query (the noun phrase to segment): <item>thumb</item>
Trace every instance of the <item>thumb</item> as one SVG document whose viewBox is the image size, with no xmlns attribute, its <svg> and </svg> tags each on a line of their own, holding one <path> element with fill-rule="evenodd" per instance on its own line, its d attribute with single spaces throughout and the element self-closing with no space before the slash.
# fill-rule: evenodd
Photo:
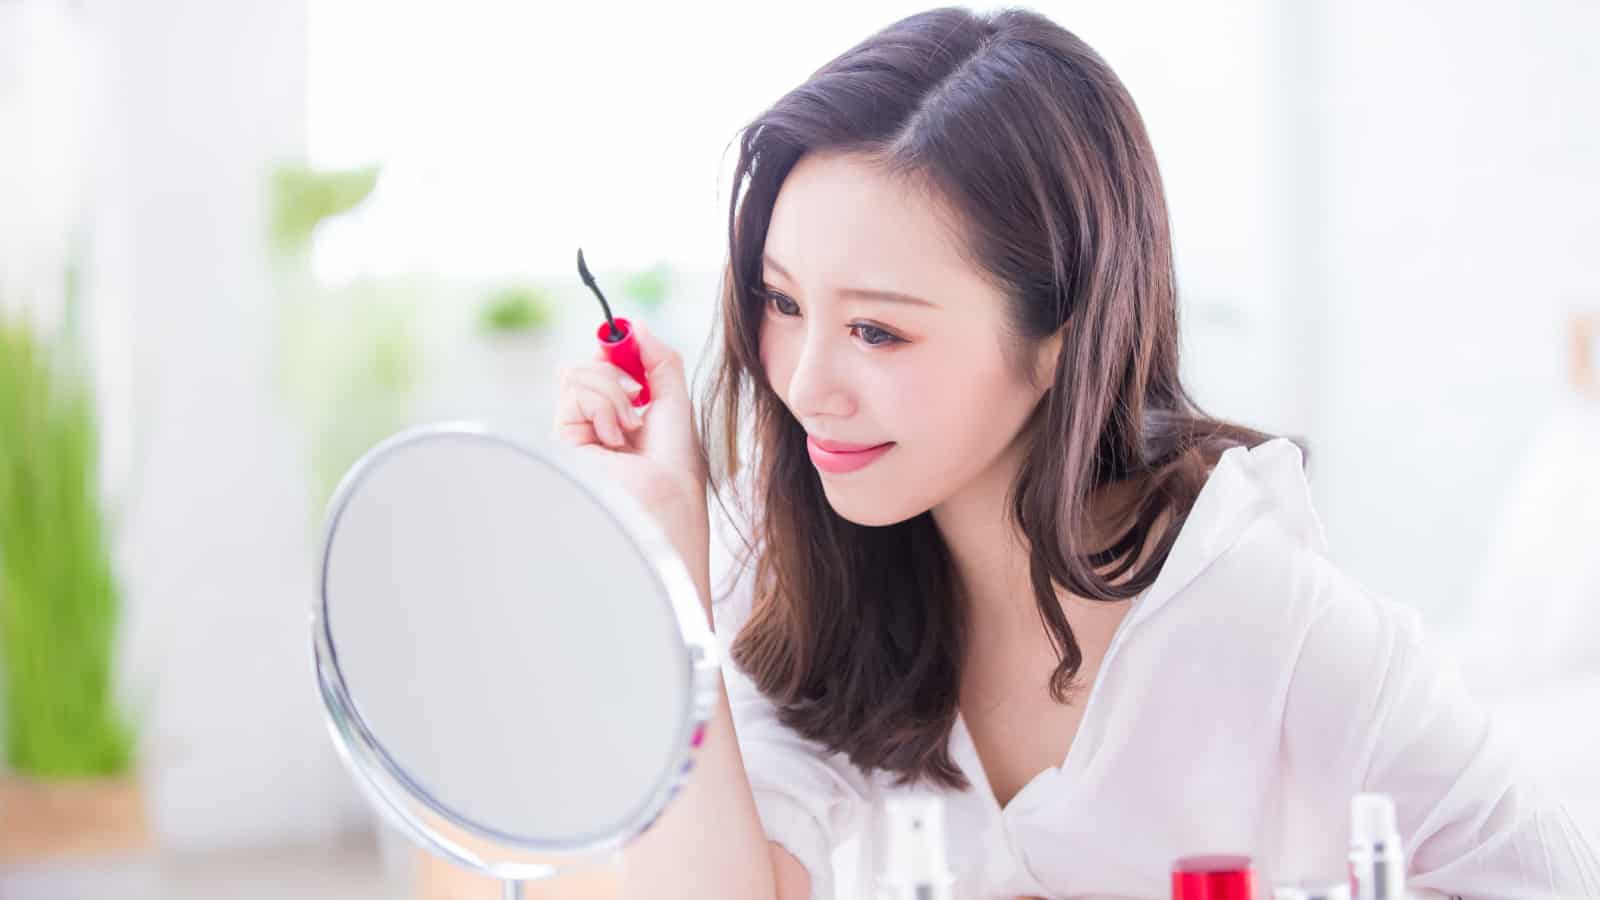
<svg viewBox="0 0 1600 900">
<path fill-rule="evenodd" d="M 643 324 L 636 321 L 630 323 L 640 350 L 640 358 L 651 388 L 653 406 L 664 401 L 675 406 L 688 407 L 688 393 L 684 362 L 680 354 L 662 341 L 656 334 Z"/>
<path fill-rule="evenodd" d="M 648 453 L 658 450 L 668 453 L 703 487 L 705 476 L 705 466 L 687 383 L 683 357 L 646 327 L 634 324 L 634 336 L 639 345 L 641 362 L 651 386 L 652 395 L 648 417 L 650 422 L 643 435 L 643 448 Z"/>
</svg>

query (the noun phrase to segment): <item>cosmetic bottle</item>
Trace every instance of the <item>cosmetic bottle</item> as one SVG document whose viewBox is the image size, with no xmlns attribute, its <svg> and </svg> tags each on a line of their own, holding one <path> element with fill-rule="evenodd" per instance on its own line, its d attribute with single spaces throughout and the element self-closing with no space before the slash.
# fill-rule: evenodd
<svg viewBox="0 0 1600 900">
<path fill-rule="evenodd" d="M 942 798 L 930 793 L 914 792 L 902 794 L 890 793 L 885 802 L 889 827 L 886 870 L 881 880 L 878 896 L 883 900 L 949 900 L 953 895 L 954 879 L 946 860 Z"/>
<path fill-rule="evenodd" d="M 1351 808 L 1351 833 L 1348 858 L 1349 866 L 1349 891 L 1351 900 L 1401 900 L 1406 896 L 1405 887 L 1406 862 L 1396 821 L 1396 811 L 1392 800 L 1388 795 L 1364 793 L 1353 797 Z"/>
<path fill-rule="evenodd" d="M 1249 856 L 1231 855 L 1198 855 L 1182 857 L 1175 861 L 1171 870 L 1171 900 L 1255 900 L 1255 876 L 1253 862 Z"/>
</svg>

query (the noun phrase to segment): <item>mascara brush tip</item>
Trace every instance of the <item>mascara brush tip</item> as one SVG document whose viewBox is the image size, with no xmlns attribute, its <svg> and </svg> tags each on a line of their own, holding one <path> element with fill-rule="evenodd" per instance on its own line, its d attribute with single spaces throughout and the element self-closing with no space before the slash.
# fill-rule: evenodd
<svg viewBox="0 0 1600 900">
<path fill-rule="evenodd" d="M 580 276 L 585 285 L 593 292 L 601 304 L 609 329 L 609 333 L 612 340 L 621 340 L 622 334 L 612 315 L 609 305 L 586 265 L 581 248 L 578 248 L 577 261 Z"/>
</svg>

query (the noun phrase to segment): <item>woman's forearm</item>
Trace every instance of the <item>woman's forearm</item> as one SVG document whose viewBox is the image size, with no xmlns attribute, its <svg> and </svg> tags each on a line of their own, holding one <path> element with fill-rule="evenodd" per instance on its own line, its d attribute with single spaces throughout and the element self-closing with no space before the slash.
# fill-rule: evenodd
<svg viewBox="0 0 1600 900">
<path fill-rule="evenodd" d="M 718 674 L 718 695 L 692 775 L 655 824 L 622 852 L 622 898 L 634 900 L 777 900 L 772 850 L 765 836 L 737 741 L 727 697 Z M 668 533 L 689 569 L 710 622 L 709 531 L 690 525 Z"/>
</svg>

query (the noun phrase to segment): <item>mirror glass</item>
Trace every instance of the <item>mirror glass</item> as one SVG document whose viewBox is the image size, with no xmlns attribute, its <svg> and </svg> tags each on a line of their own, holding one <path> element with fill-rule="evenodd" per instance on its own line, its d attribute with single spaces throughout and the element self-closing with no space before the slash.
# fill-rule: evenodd
<svg viewBox="0 0 1600 900">
<path fill-rule="evenodd" d="M 510 879 L 543 878 L 568 863 L 616 848 L 653 822 L 688 773 L 709 705 L 713 644 L 686 568 L 630 498 L 582 474 L 569 460 L 463 424 L 403 432 L 368 453 L 349 473 L 330 507 L 314 626 L 319 678 L 335 742 L 374 804 L 415 840 L 461 863 Z"/>
</svg>

